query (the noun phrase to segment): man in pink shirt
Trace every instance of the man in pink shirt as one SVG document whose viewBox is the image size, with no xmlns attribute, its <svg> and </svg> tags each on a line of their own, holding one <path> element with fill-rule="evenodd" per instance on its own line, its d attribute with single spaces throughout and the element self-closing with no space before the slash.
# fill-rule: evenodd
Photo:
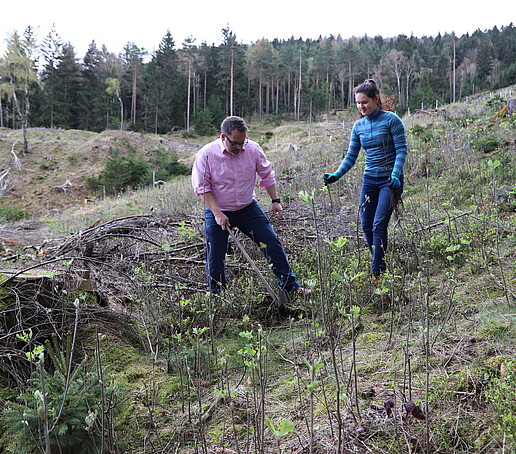
<svg viewBox="0 0 516 454">
<path fill-rule="evenodd" d="M 255 199 L 255 186 L 257 176 L 259 180 L 259 187 L 264 188 L 272 200 L 273 215 L 277 218 L 283 218 L 283 210 L 277 193 L 275 175 L 271 164 L 258 144 L 247 139 L 248 128 L 242 117 L 230 116 L 223 121 L 219 138 L 201 148 L 197 154 L 192 171 L 192 183 L 195 193 L 204 199 L 205 208 L 207 249 L 206 270 L 208 283 L 212 292 L 217 293 L 226 286 L 225 265 L 229 227 L 236 227 L 255 242 L 260 248 L 272 267 L 277 283 L 281 289 L 288 293 L 298 292 L 307 295 L 310 291 L 301 287 L 290 267 L 283 248 L 267 217 Z"/>
</svg>

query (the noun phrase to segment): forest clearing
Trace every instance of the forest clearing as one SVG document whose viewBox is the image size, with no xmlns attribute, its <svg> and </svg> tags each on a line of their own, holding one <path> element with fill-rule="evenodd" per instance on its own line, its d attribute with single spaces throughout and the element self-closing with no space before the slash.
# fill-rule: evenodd
<svg viewBox="0 0 516 454">
<path fill-rule="evenodd" d="M 1 227 L 0 364 L 0 453 L 37 453 L 51 445 L 51 453 L 476 453 L 509 453 L 516 449 L 516 366 L 515 355 L 516 255 L 516 116 L 503 110 L 507 100 L 496 91 L 436 109 L 403 116 L 409 144 L 402 211 L 390 224 L 391 241 L 387 255 L 388 271 L 378 281 L 367 276 L 368 254 L 358 223 L 358 200 L 363 160 L 337 185 L 324 187 L 321 174 L 340 163 L 357 113 L 352 109 L 337 111 L 316 122 L 249 121 L 251 138 L 259 142 L 274 165 L 286 219 L 271 220 L 303 285 L 314 290 L 311 296 L 294 298 L 292 317 L 278 315 L 273 299 L 234 241 L 228 255 L 229 288 L 220 296 L 210 295 L 205 282 L 204 206 L 193 194 L 189 175 L 176 175 L 157 185 L 160 169 L 178 163 L 189 169 L 196 151 L 211 137 L 194 137 L 177 132 L 162 135 L 111 130 L 97 133 L 76 130 L 28 129 L 31 154 L 21 154 L 22 131 L 0 129 L 0 164 L 7 170 L 0 206 L 5 222 Z M 153 178 L 147 186 L 111 194 L 102 191 L 101 173 L 108 176 L 106 162 L 125 158 L 146 161 Z M 236 234 L 265 278 L 274 279 L 252 242 Z M 257 189 L 258 202 L 270 212 L 266 192 Z M 515 96 L 514 86 L 503 91 Z"/>
</svg>

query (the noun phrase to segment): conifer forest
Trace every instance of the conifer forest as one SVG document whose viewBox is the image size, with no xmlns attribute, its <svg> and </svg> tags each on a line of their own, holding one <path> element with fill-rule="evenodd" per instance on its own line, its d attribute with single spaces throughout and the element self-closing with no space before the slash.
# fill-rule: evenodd
<svg viewBox="0 0 516 454">
<path fill-rule="evenodd" d="M 15 32 L 8 38 L 5 55 L 0 57 L 0 127 L 19 128 L 23 126 L 89 130 L 119 129 L 158 133 L 165 133 L 175 129 L 209 129 L 228 114 L 259 118 L 277 116 L 295 120 L 310 119 L 319 114 L 347 108 L 353 101 L 352 88 L 366 78 L 373 78 L 381 85 L 383 94 L 395 97 L 399 114 L 411 109 L 427 109 L 464 99 L 481 91 L 508 86 L 516 82 L 516 29 L 512 22 L 507 26 L 458 36 L 451 34 L 419 37 L 402 35 L 390 38 L 361 36 L 346 39 L 332 36 L 311 40 L 295 39 L 270 41 L 263 39 L 251 44 L 242 44 L 229 27 L 222 30 L 223 41 L 221 45 L 196 44 L 193 37 L 178 46 L 169 30 L 152 54 L 128 41 L 121 54 L 114 54 L 101 44 L 92 41 L 84 57 L 75 54 L 73 43 L 64 43 L 54 28 L 40 40 L 30 26 L 22 33 Z"/>
</svg>

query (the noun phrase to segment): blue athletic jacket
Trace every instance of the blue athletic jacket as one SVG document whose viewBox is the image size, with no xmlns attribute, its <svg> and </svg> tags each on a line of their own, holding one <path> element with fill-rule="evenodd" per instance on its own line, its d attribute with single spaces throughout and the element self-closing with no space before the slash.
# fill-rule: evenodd
<svg viewBox="0 0 516 454">
<path fill-rule="evenodd" d="M 373 114 L 360 118 L 355 124 L 352 130 L 348 151 L 336 173 L 339 178 L 349 171 L 355 163 L 361 148 L 366 151 L 366 165 L 363 175 L 374 177 L 390 177 L 392 173 L 399 177 L 403 174 L 403 169 L 407 154 L 406 136 L 403 123 L 397 115 L 391 112 L 382 110 L 378 108 Z"/>
</svg>

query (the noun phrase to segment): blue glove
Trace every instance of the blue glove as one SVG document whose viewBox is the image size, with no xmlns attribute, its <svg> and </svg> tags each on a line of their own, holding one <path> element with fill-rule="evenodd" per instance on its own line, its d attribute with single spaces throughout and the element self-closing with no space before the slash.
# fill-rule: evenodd
<svg viewBox="0 0 516 454">
<path fill-rule="evenodd" d="M 401 183 L 397 175 L 393 174 L 391 174 L 389 187 L 393 189 L 397 189 L 401 187 Z"/>
<path fill-rule="evenodd" d="M 341 177 L 334 173 L 325 173 L 323 176 L 324 185 L 327 185 L 335 182 Z"/>
</svg>

